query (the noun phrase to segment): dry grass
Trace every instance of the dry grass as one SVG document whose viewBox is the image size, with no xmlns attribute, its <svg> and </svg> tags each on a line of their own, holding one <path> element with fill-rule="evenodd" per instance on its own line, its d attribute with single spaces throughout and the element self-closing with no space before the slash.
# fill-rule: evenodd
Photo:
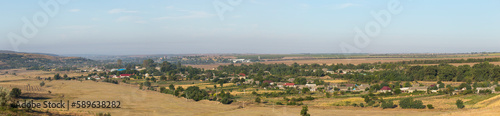
<svg viewBox="0 0 500 116">
<path fill-rule="evenodd" d="M 290 60 L 288 57 L 288 60 L 280 61 L 275 61 L 259 62 L 261 63 L 268 64 L 272 64 L 276 63 L 280 64 L 282 63 L 287 64 L 289 65 L 294 63 L 303 64 L 311 64 L 315 63 L 320 64 L 329 64 L 327 65 L 334 64 L 341 64 L 339 63 L 346 64 L 355 64 L 355 65 L 364 63 L 389 62 L 409 61 L 418 60 L 431 60 L 452 59 L 463 59 L 476 58 L 474 59 L 483 58 L 496 58 L 500 57 L 500 56 L 484 56 L 464 57 L 459 57 L 449 56 L 451 57 L 443 58 L 370 58 L 350 59 L 317 59 L 309 60 L 311 59 L 305 60 Z M 217 64 L 199 65 L 187 65 L 198 68 L 211 69 L 215 69 L 220 65 L 228 65 L 231 63 L 221 63 Z M 450 63 L 453 65 L 463 65 L 467 64 L 472 65 L 477 63 Z M 500 62 L 490 62 L 493 64 L 500 65 Z M 436 64 L 418 64 L 421 65 L 438 65 Z M 234 65 L 238 65 L 240 64 L 236 64 Z"/>
<path fill-rule="evenodd" d="M 137 86 L 122 84 L 119 85 L 101 82 L 85 81 L 67 81 L 60 80 L 56 81 L 46 82 L 46 86 L 43 91 L 52 91 L 51 95 L 45 95 L 52 98 L 47 101 L 68 100 L 72 101 L 81 100 L 108 100 L 121 101 L 123 107 L 119 109 L 70 109 L 70 111 L 66 111 L 59 109 L 50 109 L 49 112 L 74 113 L 88 113 L 79 115 L 92 115 L 99 112 L 109 112 L 113 115 L 192 115 L 201 115 L 205 116 L 210 115 L 232 115 L 250 116 L 261 115 L 271 116 L 290 115 L 298 115 L 302 106 L 277 106 L 263 105 L 265 106 L 253 105 L 247 106 L 242 109 L 236 108 L 242 103 L 236 102 L 231 105 L 223 105 L 216 102 L 206 101 L 202 101 L 196 102 L 153 91 L 147 91 L 139 90 Z M 331 106 L 332 103 L 341 102 L 361 103 L 364 100 L 358 96 L 353 98 L 321 98 L 311 101 L 304 101 L 305 104 L 310 105 L 309 112 L 312 115 L 326 116 L 333 115 L 344 115 L 348 116 L 357 115 L 370 115 L 374 116 L 389 115 L 407 115 L 411 116 L 448 114 L 455 110 L 413 110 L 395 109 L 383 110 L 379 108 L 340 107 Z M 28 84 L 33 85 L 37 85 L 42 81 L 23 77 L 29 75 L 36 75 L 36 73 L 44 74 L 48 72 L 27 71 L 25 72 L 18 72 L 20 76 L 7 75 L 5 78 L 2 74 L 1 80 L 9 80 L 0 82 L 0 86 L 7 87 L 10 85 L 19 86 L 23 86 Z M 445 104 L 453 102 L 459 98 L 453 98 L 446 101 L 446 98 L 423 98 L 424 104 L 432 103 L 436 107 L 442 107 L 438 104 Z M 493 108 L 478 110 L 471 114 L 478 114 L 498 113 L 498 107 L 491 107 Z M 211 84 L 200 84 L 196 86 L 214 86 Z M 259 92 L 271 92 L 264 90 L 259 90 Z"/>
</svg>

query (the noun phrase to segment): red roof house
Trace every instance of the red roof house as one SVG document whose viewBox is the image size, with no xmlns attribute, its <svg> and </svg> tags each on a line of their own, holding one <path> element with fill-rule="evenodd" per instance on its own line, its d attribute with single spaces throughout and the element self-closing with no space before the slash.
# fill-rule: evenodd
<svg viewBox="0 0 500 116">
<path fill-rule="evenodd" d="M 242 73 L 237 74 L 240 76 L 246 76 L 246 74 Z"/>
<path fill-rule="evenodd" d="M 295 84 L 293 83 L 285 83 L 284 86 L 295 86 Z"/>
<path fill-rule="evenodd" d="M 383 92 L 391 92 L 391 88 L 387 87 L 389 86 L 385 86 L 381 88 L 380 91 Z"/>
<path fill-rule="evenodd" d="M 390 90 L 392 89 L 387 86 L 385 86 L 380 89 L 381 90 Z"/>
<path fill-rule="evenodd" d="M 130 77 L 132 74 L 120 74 L 120 78 Z"/>
<path fill-rule="evenodd" d="M 267 81 L 263 81 L 263 83 L 269 83 L 269 84 L 274 82 L 270 80 L 265 80 Z"/>
</svg>

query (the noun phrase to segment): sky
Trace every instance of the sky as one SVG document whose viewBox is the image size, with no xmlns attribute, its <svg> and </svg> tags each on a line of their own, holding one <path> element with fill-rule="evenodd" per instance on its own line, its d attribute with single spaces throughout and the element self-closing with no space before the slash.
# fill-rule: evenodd
<svg viewBox="0 0 500 116">
<path fill-rule="evenodd" d="M 195 54 L 218 53 L 252 53 L 275 54 L 302 53 L 456 53 L 479 52 L 500 52 L 500 0 L 494 0 L 371 0 L 140 0 L 2 0 L 0 4 L 2 18 L 0 18 L 0 50 L 12 50 L 22 52 L 32 52 L 62 54 L 136 55 L 141 54 Z"/>
</svg>

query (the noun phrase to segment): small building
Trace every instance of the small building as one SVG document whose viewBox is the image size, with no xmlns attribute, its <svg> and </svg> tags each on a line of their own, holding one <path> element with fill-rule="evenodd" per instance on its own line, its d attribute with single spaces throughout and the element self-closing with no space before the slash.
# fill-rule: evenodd
<svg viewBox="0 0 500 116">
<path fill-rule="evenodd" d="M 133 74 L 120 74 L 119 78 L 124 78 L 129 77 Z"/>
<path fill-rule="evenodd" d="M 297 86 L 293 83 L 285 83 L 284 86 L 287 87 L 295 87 Z"/>
<path fill-rule="evenodd" d="M 393 90 L 387 86 L 385 86 L 381 88 L 380 91 L 381 92 L 391 92 Z"/>
<path fill-rule="evenodd" d="M 317 87 L 317 85 L 315 84 L 307 84 L 304 86 L 310 89 L 310 91 L 314 91 L 312 92 L 316 91 Z"/>
</svg>

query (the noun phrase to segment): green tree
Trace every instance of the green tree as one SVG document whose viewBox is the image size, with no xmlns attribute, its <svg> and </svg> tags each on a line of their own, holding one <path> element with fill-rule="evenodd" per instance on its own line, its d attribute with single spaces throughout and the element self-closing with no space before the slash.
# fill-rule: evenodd
<svg viewBox="0 0 500 116">
<path fill-rule="evenodd" d="M 461 109 L 465 107 L 462 100 L 458 99 L 456 102 L 456 104 L 457 108 Z"/>
<path fill-rule="evenodd" d="M 170 84 L 169 87 L 170 90 L 174 91 L 175 90 L 175 86 L 172 84 Z"/>
<path fill-rule="evenodd" d="M 309 88 L 305 87 L 302 89 L 302 94 L 305 94 L 309 92 L 311 90 Z"/>
<path fill-rule="evenodd" d="M 327 98 L 330 98 L 331 96 L 332 95 L 328 92 L 325 93 L 325 94 Z"/>
<path fill-rule="evenodd" d="M 397 94 L 401 94 L 401 89 L 397 88 L 394 90 L 394 94 L 399 95 Z"/>
<path fill-rule="evenodd" d="M 383 109 L 390 108 L 394 108 L 394 104 L 392 100 L 388 100 L 390 101 L 383 101 L 381 105 L 381 106 Z"/>
<path fill-rule="evenodd" d="M 256 97 L 255 100 L 255 102 L 260 103 L 261 101 L 260 97 Z"/>
<path fill-rule="evenodd" d="M 302 116 L 310 116 L 310 114 L 308 112 L 308 106 L 303 106 L 301 111 L 300 114 Z"/>
<path fill-rule="evenodd" d="M 412 87 L 411 83 L 410 82 L 406 82 L 404 85 L 404 87 Z"/>
<path fill-rule="evenodd" d="M 40 85 L 42 88 L 45 84 L 43 80 L 40 84 Z"/>
<path fill-rule="evenodd" d="M 433 105 L 432 104 L 428 104 L 427 107 L 429 109 L 434 109 Z"/>
<path fill-rule="evenodd" d="M 161 81 L 166 81 L 167 79 L 168 78 L 164 75 L 161 75 L 160 78 Z"/>
<path fill-rule="evenodd" d="M 54 79 L 57 80 L 61 79 L 62 78 L 59 73 L 58 73 L 54 75 Z"/>
<path fill-rule="evenodd" d="M 21 89 L 17 88 L 13 88 L 10 93 L 11 97 L 14 98 L 19 98 L 21 94 L 22 94 Z"/>
<path fill-rule="evenodd" d="M 117 64 L 120 68 L 121 67 L 123 62 L 121 61 L 123 60 L 119 59 L 117 60 Z"/>
</svg>

